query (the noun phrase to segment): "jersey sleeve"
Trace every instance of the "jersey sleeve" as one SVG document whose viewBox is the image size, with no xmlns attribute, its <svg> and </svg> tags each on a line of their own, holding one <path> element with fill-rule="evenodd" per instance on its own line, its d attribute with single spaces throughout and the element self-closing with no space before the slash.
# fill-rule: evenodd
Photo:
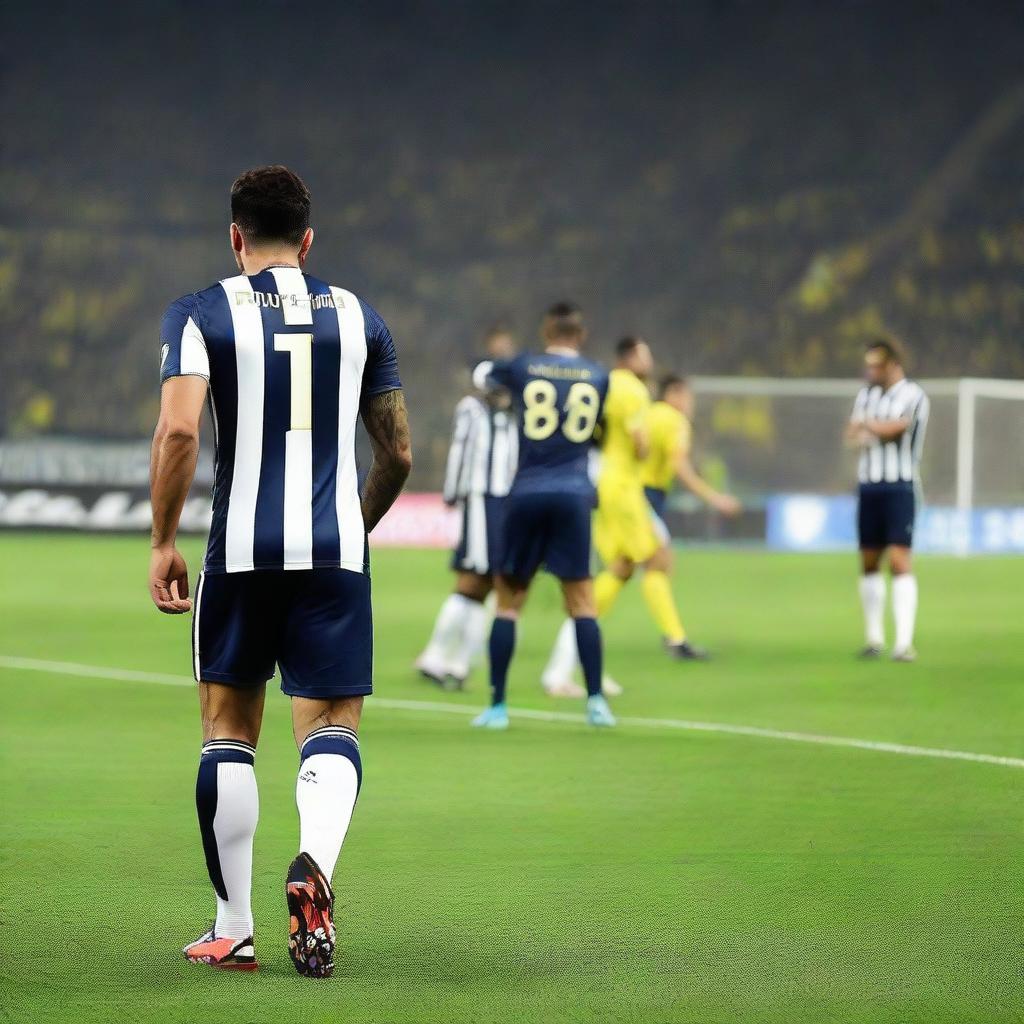
<svg viewBox="0 0 1024 1024">
<path fill-rule="evenodd" d="M 914 385 L 904 389 L 905 393 L 898 409 L 893 410 L 899 418 L 908 420 L 911 425 L 915 424 L 922 415 L 927 418 L 929 405 L 927 397 L 919 385 Z"/>
<path fill-rule="evenodd" d="M 161 324 L 161 350 L 160 379 L 161 383 L 172 377 L 194 375 L 210 380 L 210 365 L 204 337 L 198 323 L 199 318 L 196 296 L 192 295 L 177 300 L 167 309 Z"/>
<path fill-rule="evenodd" d="M 856 396 L 852 412 L 849 420 L 854 423 L 864 423 L 867 401 L 869 392 L 867 388 L 861 388 Z"/>
<path fill-rule="evenodd" d="M 369 304 L 360 299 L 364 320 L 367 352 L 362 384 L 362 394 L 364 398 L 390 391 L 401 389 L 396 350 L 391 333 L 383 319 Z"/>
<path fill-rule="evenodd" d="M 515 378 L 514 360 L 484 360 L 475 367 L 472 373 L 473 386 L 482 391 L 490 391 L 500 387 L 512 390 Z"/>
<path fill-rule="evenodd" d="M 924 391 L 918 386 L 904 414 L 910 421 L 911 427 L 926 426 L 930 410 L 930 402 Z"/>
</svg>

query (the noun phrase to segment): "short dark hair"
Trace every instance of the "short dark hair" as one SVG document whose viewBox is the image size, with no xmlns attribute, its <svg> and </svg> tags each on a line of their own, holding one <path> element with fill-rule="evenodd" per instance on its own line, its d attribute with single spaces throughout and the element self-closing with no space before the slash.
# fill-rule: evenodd
<svg viewBox="0 0 1024 1024">
<path fill-rule="evenodd" d="M 663 398 L 672 389 L 678 387 L 689 388 L 689 382 L 686 377 L 674 374 L 667 374 L 660 379 L 658 387 L 658 392 L 659 398 Z"/>
<path fill-rule="evenodd" d="M 309 225 L 311 201 L 308 188 L 297 174 L 282 165 L 270 165 L 246 171 L 235 180 L 231 189 L 231 216 L 248 243 L 285 242 L 292 245 L 299 245 Z"/>
<path fill-rule="evenodd" d="M 645 341 L 641 336 L 631 335 L 622 338 L 616 343 L 615 350 L 616 357 L 621 360 L 629 355 L 637 349 Z"/>
<path fill-rule="evenodd" d="M 585 328 L 582 312 L 579 306 L 572 302 L 564 301 L 553 304 L 546 312 L 542 328 L 544 336 L 549 339 L 560 338 L 578 338 L 583 335 Z"/>
<path fill-rule="evenodd" d="M 889 334 L 877 336 L 866 343 L 865 352 L 880 350 L 884 352 L 887 358 L 901 366 L 905 365 L 906 355 L 904 347 L 898 338 Z"/>
</svg>

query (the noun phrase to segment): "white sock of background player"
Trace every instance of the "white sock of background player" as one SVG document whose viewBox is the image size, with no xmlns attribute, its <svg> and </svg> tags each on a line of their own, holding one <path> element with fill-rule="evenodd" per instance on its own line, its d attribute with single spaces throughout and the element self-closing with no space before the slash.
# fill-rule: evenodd
<svg viewBox="0 0 1024 1024">
<path fill-rule="evenodd" d="M 575 624 L 574 620 L 567 618 L 561 626 L 547 664 L 542 675 L 542 680 L 546 683 L 560 683 L 573 680 L 579 661 Z"/>
<path fill-rule="evenodd" d="M 911 572 L 893 576 L 892 587 L 893 610 L 895 625 L 895 637 L 894 650 L 900 652 L 906 651 L 912 647 L 918 601 L 918 587 L 916 578 Z"/>
<path fill-rule="evenodd" d="M 483 603 L 460 595 L 455 595 L 461 597 L 463 622 L 461 632 L 456 639 L 454 649 L 449 662 L 449 669 L 454 676 L 460 679 L 466 678 L 472 666 L 480 660 L 488 634 L 491 616 L 487 606 Z"/>
<path fill-rule="evenodd" d="M 442 670 L 447 670 L 452 650 L 464 629 L 465 607 L 468 602 L 461 594 L 452 593 L 445 599 L 438 614 L 431 637 L 419 660 L 432 667 Z"/>
<path fill-rule="evenodd" d="M 886 588 L 884 576 L 878 571 L 864 574 L 860 577 L 859 588 L 865 623 L 865 641 L 868 646 L 882 648 L 885 642 L 884 627 L 884 614 L 886 598 Z"/>
</svg>

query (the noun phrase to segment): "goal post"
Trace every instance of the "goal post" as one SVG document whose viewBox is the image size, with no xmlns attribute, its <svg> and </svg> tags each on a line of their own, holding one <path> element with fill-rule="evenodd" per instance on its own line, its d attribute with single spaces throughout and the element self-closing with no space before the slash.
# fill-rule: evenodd
<svg viewBox="0 0 1024 1024">
<path fill-rule="evenodd" d="M 698 376 L 690 379 L 696 396 L 695 453 L 698 463 L 723 485 L 736 492 L 749 508 L 764 509 L 767 541 L 784 547 L 820 549 L 849 547 L 854 542 L 852 512 L 856 481 L 856 453 L 846 450 L 841 436 L 861 382 L 855 379 Z M 974 378 L 920 379 L 930 399 L 931 410 L 922 463 L 924 510 L 917 526 L 921 549 L 959 553 L 1024 552 L 1024 381 Z M 693 503 L 677 497 L 677 511 L 696 511 Z"/>
</svg>

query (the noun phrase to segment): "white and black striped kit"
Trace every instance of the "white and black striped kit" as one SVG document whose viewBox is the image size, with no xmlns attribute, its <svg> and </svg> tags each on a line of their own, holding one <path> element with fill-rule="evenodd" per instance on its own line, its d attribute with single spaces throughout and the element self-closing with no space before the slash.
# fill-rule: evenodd
<svg viewBox="0 0 1024 1024">
<path fill-rule="evenodd" d="M 495 506 L 495 499 L 504 498 L 509 492 L 517 469 L 519 448 L 517 425 L 512 411 L 493 408 L 483 397 L 472 393 L 461 399 L 456 407 L 453 437 L 447 460 L 443 492 L 445 502 L 461 504 L 463 511 L 461 533 L 456 550 L 457 567 L 486 575 L 492 571 L 489 538 L 494 531 L 487 521 Z"/>
<path fill-rule="evenodd" d="M 886 421 L 909 420 L 909 425 L 903 434 L 893 440 L 886 441 L 876 437 L 861 452 L 858 469 L 858 480 L 862 484 L 897 483 L 916 483 L 919 479 L 919 468 L 929 413 L 929 399 L 917 383 L 904 378 L 887 390 L 879 386 L 868 385 L 862 388 L 856 398 L 851 419 L 855 424 L 871 420 Z"/>
</svg>

